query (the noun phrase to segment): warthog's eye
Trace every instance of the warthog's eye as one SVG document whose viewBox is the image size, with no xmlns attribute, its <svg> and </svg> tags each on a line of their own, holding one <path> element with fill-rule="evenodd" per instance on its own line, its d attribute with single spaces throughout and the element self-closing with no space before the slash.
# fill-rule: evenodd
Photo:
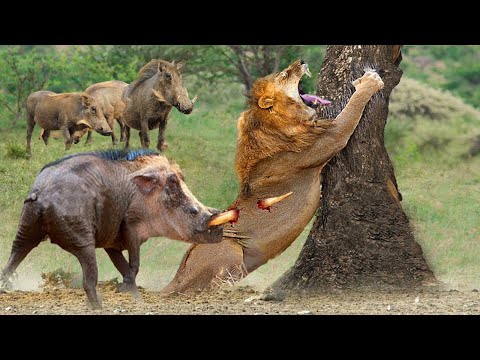
<svg viewBox="0 0 480 360">
<path fill-rule="evenodd" d="M 167 80 L 171 80 L 172 77 L 170 73 L 166 72 L 168 73 L 165 73 L 165 77 Z"/>
<path fill-rule="evenodd" d="M 91 108 L 92 113 L 96 113 L 96 108 L 97 107 L 93 106 Z"/>
</svg>

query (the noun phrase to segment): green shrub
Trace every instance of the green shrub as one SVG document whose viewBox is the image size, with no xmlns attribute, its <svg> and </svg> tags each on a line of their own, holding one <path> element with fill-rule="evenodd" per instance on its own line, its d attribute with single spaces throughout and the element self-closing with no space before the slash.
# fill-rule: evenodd
<svg viewBox="0 0 480 360">
<path fill-rule="evenodd" d="M 403 77 L 400 83 L 392 92 L 390 103 L 390 116 L 385 131 L 385 141 L 387 148 L 392 155 L 397 156 L 399 163 L 406 164 L 415 158 L 422 161 L 440 159 L 446 164 L 453 163 L 466 154 L 471 146 L 473 137 L 478 134 L 475 130 L 480 122 L 480 111 L 467 104 L 447 91 L 432 88 L 408 77 Z"/>
<path fill-rule="evenodd" d="M 11 143 L 7 145 L 7 149 L 6 156 L 9 158 L 14 159 L 18 159 L 25 158 L 26 156 L 26 151 L 24 147 L 14 143 Z"/>
</svg>

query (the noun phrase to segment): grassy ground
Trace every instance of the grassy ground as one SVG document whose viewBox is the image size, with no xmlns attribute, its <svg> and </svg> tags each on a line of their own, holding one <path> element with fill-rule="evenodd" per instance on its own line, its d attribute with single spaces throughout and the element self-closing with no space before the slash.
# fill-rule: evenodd
<svg viewBox="0 0 480 360">
<path fill-rule="evenodd" d="M 396 169 L 397 180 L 404 199 L 403 206 L 413 225 L 416 237 L 423 249 L 428 262 L 439 279 L 461 288 L 480 288 L 480 158 L 467 159 L 462 157 L 469 147 L 469 141 L 478 131 L 480 120 L 477 112 L 469 110 L 469 115 L 448 110 L 445 119 L 415 118 L 405 116 L 392 99 L 392 115 L 386 129 L 387 145 Z M 234 154 L 236 138 L 236 121 L 243 107 L 242 87 L 230 87 L 226 89 L 198 88 L 199 100 L 193 113 L 187 116 L 174 110 L 166 132 L 169 148 L 166 155 L 177 160 L 186 175 L 186 182 L 194 194 L 207 205 L 225 209 L 234 199 L 237 192 L 237 183 L 234 171 Z M 47 163 L 65 155 L 63 140 L 52 140 L 48 148 L 38 139 L 39 129 L 35 129 L 32 146 L 32 159 L 24 159 L 25 128 L 23 124 L 14 129 L 8 129 L 6 119 L 0 119 L 0 267 L 6 263 L 15 234 L 24 199 L 39 170 Z M 168 283 L 175 273 L 185 250 L 190 245 L 161 238 L 148 240 L 141 250 L 142 263 L 138 280 L 138 284 L 151 289 L 159 289 Z M 80 273 L 79 263 L 72 255 L 49 243 L 43 243 L 35 249 L 18 268 L 20 288 L 28 289 L 34 287 L 40 279 L 40 274 L 60 268 L 69 272 Z M 244 279 L 242 283 L 261 289 L 273 281 L 294 263 L 309 231 L 310 224 L 293 245 L 285 252 Z M 85 146 L 83 140 L 72 148 L 71 152 L 88 151 L 111 148 L 111 139 L 94 133 L 93 143 Z M 100 281 L 120 276 L 102 249 L 98 250 L 99 271 Z M 138 134 L 132 131 L 133 146 L 139 146 Z M 448 101 L 439 95 L 438 103 Z M 156 139 L 156 132 L 151 132 L 152 139 Z M 426 95 L 431 99 L 431 92 Z"/>
</svg>

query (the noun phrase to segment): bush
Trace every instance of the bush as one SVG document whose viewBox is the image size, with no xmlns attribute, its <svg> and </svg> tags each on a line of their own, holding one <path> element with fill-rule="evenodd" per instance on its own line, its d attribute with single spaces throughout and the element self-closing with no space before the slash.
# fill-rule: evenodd
<svg viewBox="0 0 480 360">
<path fill-rule="evenodd" d="M 6 156 L 9 158 L 16 159 L 21 159 L 26 157 L 26 149 L 23 147 L 17 144 L 12 143 L 7 145 L 7 152 Z"/>
<path fill-rule="evenodd" d="M 385 141 L 388 151 L 395 156 L 399 156 L 404 160 L 411 159 L 415 152 L 424 157 L 429 156 L 433 158 L 438 157 L 440 153 L 445 153 L 444 161 L 448 163 L 456 161 L 468 152 L 473 136 L 477 134 L 474 130 L 480 121 L 480 111 L 467 104 L 447 91 L 431 88 L 413 79 L 403 77 L 399 85 L 393 90 L 390 101 L 390 116 L 385 131 Z"/>
</svg>

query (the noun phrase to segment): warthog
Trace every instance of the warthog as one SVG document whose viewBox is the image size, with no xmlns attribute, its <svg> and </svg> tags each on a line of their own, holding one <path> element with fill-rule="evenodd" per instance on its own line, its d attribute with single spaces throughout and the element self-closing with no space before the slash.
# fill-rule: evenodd
<svg viewBox="0 0 480 360">
<path fill-rule="evenodd" d="M 79 153 L 64 157 L 45 166 L 38 175 L 25 201 L 16 236 L 8 262 L 0 277 L 1 283 L 9 284 L 9 278 L 26 255 L 43 240 L 49 237 L 51 241 L 77 257 L 83 270 L 83 285 L 90 304 L 96 308 L 101 307 L 96 290 L 98 273 L 95 252 L 95 248 L 103 248 L 124 278 L 118 289 L 122 291 L 131 291 L 135 297 L 139 296 L 135 281 L 139 268 L 140 245 L 151 237 L 161 236 L 193 243 L 215 243 L 222 240 L 223 223 L 215 220 L 221 215 L 219 210 L 207 207 L 198 201 L 185 184 L 183 175 L 179 166 L 151 150 L 142 149 L 134 151 L 114 150 L 99 152 Z M 124 257 L 121 250 L 128 250 L 129 262 Z"/>
<path fill-rule="evenodd" d="M 142 147 L 148 148 L 150 143 L 149 136 L 149 131 L 158 127 L 159 131 L 157 149 L 162 150 L 166 149 L 167 145 L 164 138 L 164 134 L 168 118 L 171 111 L 172 107 L 176 107 L 181 113 L 188 114 L 192 112 L 196 97 L 192 100 L 189 99 L 187 90 L 184 86 L 180 70 L 184 65 L 183 61 L 177 64 L 155 59 L 145 65 L 139 72 L 138 78 L 130 84 L 124 92 L 124 100 L 126 107 L 124 112 L 125 134 L 126 140 L 125 147 L 129 148 L 130 128 L 138 130 Z"/>
<path fill-rule="evenodd" d="M 112 130 L 112 144 L 115 145 L 118 143 L 115 133 L 115 125 L 114 127 L 115 120 L 119 123 L 121 130 L 121 134 L 120 141 L 124 141 L 124 126 L 122 117 L 125 106 L 124 102 L 122 100 L 122 96 L 124 89 L 129 85 L 123 81 L 113 80 L 94 84 L 88 87 L 84 92 L 95 98 L 101 108 L 108 123 Z M 89 129 L 86 144 L 91 141 L 92 131 Z"/>
<path fill-rule="evenodd" d="M 66 151 L 70 149 L 73 141 L 72 134 L 83 130 L 87 128 L 91 128 L 103 135 L 111 135 L 112 131 L 105 118 L 101 109 L 94 98 L 87 94 L 79 92 L 56 94 L 50 91 L 38 91 L 31 94 L 27 100 L 27 146 L 26 148 L 27 156 L 31 156 L 31 137 L 36 123 L 45 130 L 41 136 L 47 146 L 48 140 L 51 130 L 61 130 L 64 138 Z"/>
</svg>

